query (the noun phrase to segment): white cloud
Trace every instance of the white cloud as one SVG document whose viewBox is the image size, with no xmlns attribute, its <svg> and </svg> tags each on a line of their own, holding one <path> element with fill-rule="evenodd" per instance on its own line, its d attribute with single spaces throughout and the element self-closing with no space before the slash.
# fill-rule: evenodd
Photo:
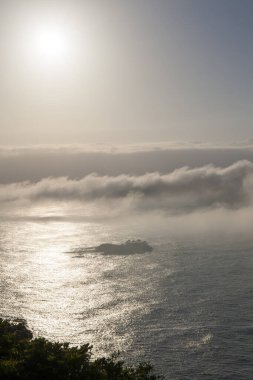
<svg viewBox="0 0 253 380">
<path fill-rule="evenodd" d="M 102 203 L 114 202 L 118 209 L 146 211 L 154 210 L 167 213 L 188 213 L 198 210 L 224 208 L 229 209 L 237 209 L 251 204 L 251 195 L 253 188 L 253 164 L 248 161 L 240 161 L 226 168 L 215 167 L 210 165 L 192 169 L 184 167 L 167 174 L 149 173 L 138 176 L 124 174 L 117 176 L 101 176 L 94 174 L 88 175 L 81 179 L 74 180 L 66 177 L 52 178 L 46 178 L 36 182 L 23 182 L 0 185 L 0 202 L 4 205 L 19 202 L 36 203 L 42 201 L 56 201 L 89 203 L 104 202 Z"/>
</svg>

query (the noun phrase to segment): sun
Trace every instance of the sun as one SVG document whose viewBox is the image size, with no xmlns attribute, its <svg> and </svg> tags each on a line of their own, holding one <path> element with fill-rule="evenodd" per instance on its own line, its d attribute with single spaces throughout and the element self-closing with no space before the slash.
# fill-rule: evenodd
<svg viewBox="0 0 253 380">
<path fill-rule="evenodd" d="M 53 64 L 57 64 L 62 61 L 63 62 L 67 59 L 70 53 L 70 46 L 69 37 L 66 29 L 65 29 L 60 25 L 44 25 L 34 30 L 34 33 L 32 39 L 32 47 L 33 53 L 37 59 L 39 59 L 40 63 Z"/>
</svg>

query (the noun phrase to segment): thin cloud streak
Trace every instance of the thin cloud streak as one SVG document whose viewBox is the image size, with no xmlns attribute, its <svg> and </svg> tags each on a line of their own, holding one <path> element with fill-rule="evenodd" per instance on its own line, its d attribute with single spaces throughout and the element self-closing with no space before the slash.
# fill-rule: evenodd
<svg viewBox="0 0 253 380">
<path fill-rule="evenodd" d="M 31 145 L 33 144 L 25 145 L 0 145 L 0 157 L 31 155 L 36 153 L 47 154 L 57 154 L 61 153 L 68 154 L 95 153 L 109 153 L 111 154 L 147 152 L 165 150 L 201 149 L 225 149 L 253 149 L 253 139 L 246 139 L 248 140 L 225 142 L 193 141 L 161 141 L 133 144 L 102 144 L 97 143 L 91 144 L 39 144 Z"/>
</svg>

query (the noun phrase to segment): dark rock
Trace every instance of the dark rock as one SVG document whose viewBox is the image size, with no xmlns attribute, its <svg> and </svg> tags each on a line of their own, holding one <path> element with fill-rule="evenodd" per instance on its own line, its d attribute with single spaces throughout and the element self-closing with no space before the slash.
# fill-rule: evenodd
<svg viewBox="0 0 253 380">
<path fill-rule="evenodd" d="M 121 255 L 138 254 L 143 253 L 150 252 L 154 249 L 145 241 L 142 241 L 138 239 L 139 240 L 129 240 L 122 244 L 118 244 L 106 243 L 100 245 L 96 247 L 94 247 L 94 251 L 97 252 L 110 255 Z"/>
</svg>

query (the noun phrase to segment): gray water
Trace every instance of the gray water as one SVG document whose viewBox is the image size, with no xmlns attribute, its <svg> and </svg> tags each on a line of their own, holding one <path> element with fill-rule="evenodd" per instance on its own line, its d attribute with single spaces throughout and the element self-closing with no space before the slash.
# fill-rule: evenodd
<svg viewBox="0 0 253 380">
<path fill-rule="evenodd" d="M 165 375 L 166 379 L 222 379 L 247 380 L 253 379 L 253 302 L 252 298 L 253 290 L 252 272 L 253 268 L 253 240 L 207 239 L 176 238 L 164 233 L 160 235 L 147 232 L 139 226 L 130 225 L 122 227 L 96 223 L 84 223 L 69 221 L 33 221 L 11 220 L 0 223 L 0 250 L 1 288 L 0 311 L 1 317 L 26 319 L 35 336 L 42 335 L 53 340 L 68 341 L 72 344 L 92 343 L 95 355 L 107 355 L 120 349 L 122 358 L 129 363 L 150 359 L 158 373 Z M 87 253 L 84 249 L 106 242 L 118 243 L 133 238 L 146 239 L 155 249 L 151 253 L 131 255 L 104 255 L 97 253 Z"/>
</svg>

